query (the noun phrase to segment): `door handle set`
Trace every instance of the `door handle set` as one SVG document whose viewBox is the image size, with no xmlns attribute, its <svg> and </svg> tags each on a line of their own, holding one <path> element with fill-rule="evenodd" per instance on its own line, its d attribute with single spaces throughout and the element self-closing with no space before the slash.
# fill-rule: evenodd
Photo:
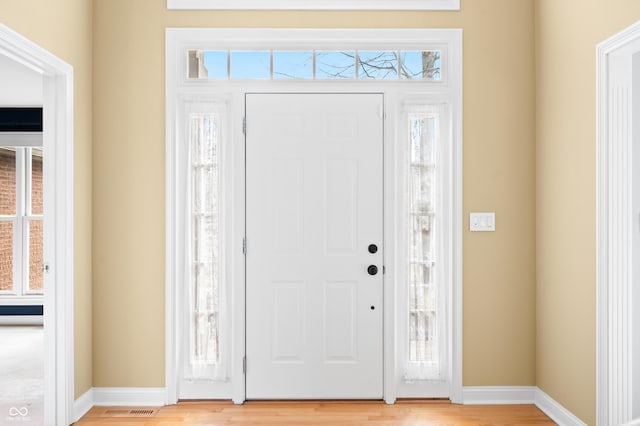
<svg viewBox="0 0 640 426">
<path fill-rule="evenodd" d="M 373 276 L 377 274 L 378 272 L 378 267 L 375 265 L 369 265 L 367 269 L 368 274 Z M 378 248 L 376 244 L 370 244 L 368 247 L 368 252 L 372 254 L 375 254 L 378 250 Z"/>
</svg>

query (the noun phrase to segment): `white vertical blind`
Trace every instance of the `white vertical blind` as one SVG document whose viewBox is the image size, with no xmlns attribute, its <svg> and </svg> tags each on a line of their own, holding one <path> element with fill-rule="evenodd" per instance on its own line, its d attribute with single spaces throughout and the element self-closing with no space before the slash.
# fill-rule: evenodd
<svg viewBox="0 0 640 426">
<path fill-rule="evenodd" d="M 441 347 L 444 346 L 442 328 L 443 316 L 440 307 L 442 289 L 437 278 L 438 260 L 436 254 L 437 216 L 436 187 L 437 189 L 436 154 L 439 118 L 437 112 L 409 113 L 409 168 L 409 227 L 408 322 L 408 357 L 405 374 L 406 380 L 441 380 L 443 371 Z"/>
<path fill-rule="evenodd" d="M 220 317 L 220 237 L 219 180 L 220 116 L 215 113 L 189 112 L 188 116 L 189 172 L 188 222 L 187 263 L 191 267 L 186 268 L 188 289 L 185 293 L 188 300 L 188 319 L 189 323 L 188 342 L 188 354 L 185 361 L 185 379 L 220 379 L 225 377 L 221 360 Z"/>
</svg>

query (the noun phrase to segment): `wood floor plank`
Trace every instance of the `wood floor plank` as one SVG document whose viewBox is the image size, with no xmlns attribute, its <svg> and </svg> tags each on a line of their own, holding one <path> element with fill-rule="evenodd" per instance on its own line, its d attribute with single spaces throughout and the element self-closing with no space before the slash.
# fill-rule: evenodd
<svg viewBox="0 0 640 426">
<path fill-rule="evenodd" d="M 182 402 L 176 405 L 163 407 L 151 418 L 120 418 L 106 417 L 108 410 L 128 409 L 132 407 L 94 407 L 81 419 L 75 424 L 79 426 L 88 425 L 94 426 L 107 425 L 136 426 L 201 425 L 213 426 L 234 425 L 254 425 L 305 426 L 309 425 L 386 426 L 474 426 L 497 425 L 510 426 L 523 425 L 554 425 L 555 423 L 533 405 L 509 405 L 489 406 L 457 405 L 446 402 L 418 401 L 399 402 L 393 405 L 388 405 L 381 402 L 360 401 L 354 402 L 282 402 L 278 401 L 258 402 L 248 402 L 243 405 L 215 401 L 217 402 Z"/>
</svg>

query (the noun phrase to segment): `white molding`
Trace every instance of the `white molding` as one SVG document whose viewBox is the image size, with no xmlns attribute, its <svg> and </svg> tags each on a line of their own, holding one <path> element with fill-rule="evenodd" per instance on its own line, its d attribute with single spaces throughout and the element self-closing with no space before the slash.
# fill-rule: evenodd
<svg viewBox="0 0 640 426">
<path fill-rule="evenodd" d="M 631 88 L 631 56 L 640 50 L 640 22 L 599 44 L 596 49 L 596 223 L 597 315 L 596 408 L 598 425 L 620 424 L 632 419 L 631 348 L 631 329 L 632 319 L 631 298 L 634 272 L 632 247 L 633 201 L 632 191 L 633 171 L 633 144 L 631 133 L 624 134 L 630 128 L 619 129 L 624 119 L 631 120 L 631 103 L 620 103 L 618 97 L 622 94 L 629 99 Z"/>
<path fill-rule="evenodd" d="M 0 325 L 43 325 L 43 315 L 0 315 Z"/>
<path fill-rule="evenodd" d="M 214 50 L 262 50 L 279 49 L 290 50 L 329 49 L 333 50 L 356 49 L 364 50 L 370 49 L 416 50 L 443 47 L 451 40 L 462 45 L 462 30 L 451 28 L 444 29 L 402 28 L 387 29 L 371 28 L 356 29 L 352 28 L 167 28 L 165 32 L 167 53 L 171 53 L 171 57 L 166 57 L 166 66 L 175 67 L 170 70 L 176 79 L 179 72 L 184 74 L 184 79 L 176 80 L 182 83 L 186 81 L 186 66 L 187 60 L 186 49 Z M 447 62 L 443 51 L 443 81 L 430 82 L 431 85 L 441 85 L 446 82 L 448 70 L 445 66 L 458 65 Z M 192 85 L 203 86 L 203 81 L 188 81 Z M 413 80 L 410 85 L 421 84 L 421 81 Z M 283 80 L 288 84 L 296 81 Z M 307 84 L 309 80 L 303 80 L 302 84 Z M 451 34 L 460 33 L 459 37 Z M 247 80 L 239 82 L 244 85 Z M 336 82 L 328 79 L 328 83 Z"/>
<path fill-rule="evenodd" d="M 95 406 L 162 406 L 166 405 L 166 388 L 144 388 L 104 387 L 95 387 L 89 389 L 77 399 L 73 403 L 72 420 L 76 422 Z"/>
<path fill-rule="evenodd" d="M 27 147 L 38 146 L 42 146 L 43 142 L 43 134 L 40 132 L 0 132 L 0 146 L 20 147 L 21 146 Z"/>
<path fill-rule="evenodd" d="M 463 387 L 464 405 L 500 405 L 509 404 L 513 405 L 534 404 L 555 422 L 563 426 L 582 426 L 587 425 L 543 391 L 535 386 L 480 386 L 476 387 Z M 73 407 L 73 418 L 76 422 L 94 406 L 164 406 L 166 398 L 166 388 L 91 388 L 76 400 Z"/>
<path fill-rule="evenodd" d="M 468 405 L 529 405 L 534 404 L 555 422 L 562 426 L 587 426 L 581 420 L 539 388 L 535 386 L 465 386 L 463 389 L 463 404 Z"/>
<path fill-rule="evenodd" d="M 176 316 L 177 302 L 177 274 L 176 269 L 178 252 L 175 244 L 179 241 L 176 235 L 177 222 L 176 211 L 176 149 L 176 122 L 177 104 L 175 82 L 178 76 L 176 60 L 177 44 L 176 38 L 170 36 L 170 32 L 166 30 L 165 39 L 165 73 L 165 92 L 166 96 L 165 107 L 165 244 L 165 370 L 166 404 L 175 404 L 178 400 L 178 394 L 177 383 L 178 379 L 177 334 Z"/>
<path fill-rule="evenodd" d="M 564 407 L 539 388 L 535 387 L 535 405 L 555 422 L 560 425 L 565 426 L 586 426 L 586 424 Z"/>
<path fill-rule="evenodd" d="M 236 95 L 239 90 L 246 92 L 274 91 L 281 92 L 328 92 L 351 91 L 355 92 L 380 91 L 381 81 L 336 82 L 292 82 L 228 81 L 223 83 L 205 80 L 191 81 L 186 79 L 187 49 L 268 49 L 279 48 L 296 49 L 323 48 L 340 49 L 348 46 L 366 49 L 371 48 L 419 49 L 428 46 L 442 47 L 445 53 L 443 82 L 393 82 L 393 93 L 410 96 L 432 96 L 449 105 L 453 125 L 450 130 L 453 143 L 451 155 L 452 173 L 457 178 L 452 183 L 451 229 L 452 238 L 450 274 L 453 283 L 452 336 L 452 377 L 450 399 L 455 403 L 462 402 L 462 126 L 462 29 L 317 29 L 167 28 L 166 33 L 166 79 L 165 83 L 166 103 L 166 299 L 166 358 L 165 383 L 167 387 L 167 403 L 172 404 L 178 400 L 177 377 L 179 356 L 176 352 L 179 333 L 177 322 L 177 291 L 178 275 L 176 245 L 181 243 L 177 233 L 176 188 L 177 171 L 176 156 L 176 114 L 178 110 L 179 95 L 217 95 L 224 93 L 230 96 L 231 127 L 232 137 L 242 137 L 241 123 L 244 109 L 243 98 Z M 232 322 L 232 347 L 230 371 L 231 397 L 235 403 L 243 403 L 245 395 L 242 359 L 244 355 L 244 285 L 234 285 L 230 298 L 234 308 Z M 244 283 L 244 259 L 241 254 L 241 242 L 244 235 L 244 213 L 232 216 L 229 253 L 232 258 L 230 266 L 230 282 Z M 387 191 L 385 203 L 385 306 L 394 307 L 396 303 L 394 285 L 394 251 L 386 243 L 393 241 L 388 234 L 393 213 L 393 201 Z M 244 212 L 244 144 L 237 143 L 233 147 L 231 173 L 237 187 L 232 202 L 236 212 Z M 394 403 L 397 391 L 395 382 L 397 351 L 392 347 L 385 346 L 385 381 L 384 398 L 387 403 Z M 385 342 L 395 342 L 395 309 L 385 309 Z M 393 179 L 389 163 L 385 162 L 385 175 Z M 385 182 L 385 191 L 393 190 L 394 186 Z M 385 156 L 394 149 L 385 147 Z M 385 140 L 394 135 L 385 133 Z"/>
<path fill-rule="evenodd" d="M 452 274 L 452 287 L 451 291 L 452 303 L 452 366 L 451 391 L 450 400 L 454 403 L 460 403 L 463 399 L 463 260 L 463 107 L 463 49 L 462 30 L 453 35 L 453 49 L 449 52 L 450 60 L 449 80 L 453 85 L 452 124 L 452 152 L 453 170 L 449 173 L 453 176 L 452 211 L 452 262 L 451 266 Z"/>
<path fill-rule="evenodd" d="M 44 302 L 44 340 L 46 349 L 44 363 L 44 420 L 46 425 L 69 424 L 73 412 L 74 388 L 73 295 L 74 282 L 73 273 L 74 258 L 73 245 L 73 67 L 4 25 L 0 24 L 0 53 L 17 62 L 43 75 L 43 97 L 44 119 L 43 146 L 45 154 L 50 160 L 45 163 L 44 178 L 53 190 L 44 192 L 45 211 L 51 212 L 45 216 L 44 260 L 50 265 L 50 271 L 44 278 L 45 291 Z"/>
<path fill-rule="evenodd" d="M 460 10 L 460 0 L 399 0 L 395 1 L 383 0 L 272 0 L 268 1 L 262 0 L 167 0 L 167 9 L 184 10 L 215 9 L 220 10 L 230 9 L 234 10 L 241 9 L 293 10 L 421 10 L 447 10 L 456 11 Z"/>
<path fill-rule="evenodd" d="M 13 295 L 11 296 L 0 296 L 0 305 L 5 306 L 13 306 L 36 305 L 43 305 L 44 301 L 44 297 L 41 295 L 38 296 L 34 295 L 21 296 Z"/>
<path fill-rule="evenodd" d="M 73 417 L 72 415 L 73 422 L 76 422 L 88 412 L 94 405 L 94 392 L 93 388 L 91 388 L 74 401 L 73 408 Z"/>
<path fill-rule="evenodd" d="M 468 405 L 527 404 L 533 404 L 536 390 L 536 386 L 465 386 L 462 391 L 463 397 L 463 404 Z"/>
<path fill-rule="evenodd" d="M 166 388 L 135 388 L 113 387 L 93 387 L 93 404 L 97 406 L 166 406 L 167 392 Z"/>
</svg>

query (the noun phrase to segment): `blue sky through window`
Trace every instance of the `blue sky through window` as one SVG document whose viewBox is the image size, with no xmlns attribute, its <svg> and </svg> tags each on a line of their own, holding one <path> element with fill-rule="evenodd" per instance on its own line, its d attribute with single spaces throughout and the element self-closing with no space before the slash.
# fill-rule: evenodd
<svg viewBox="0 0 640 426">
<path fill-rule="evenodd" d="M 349 51 L 340 52 L 336 51 L 318 51 L 316 54 L 316 78 L 321 79 L 326 79 L 355 78 L 355 51 Z"/>
<path fill-rule="evenodd" d="M 198 78 L 219 79 L 336 79 L 411 79 L 441 80 L 441 51 L 357 51 L 266 51 L 204 51 L 202 55 L 207 73 L 206 77 L 202 75 Z M 315 76 L 314 73 L 314 54 L 315 56 Z"/>
<path fill-rule="evenodd" d="M 267 51 L 232 51 L 230 59 L 230 73 L 232 79 L 269 79 L 271 75 L 270 63 L 271 53 Z"/>
<path fill-rule="evenodd" d="M 398 60 L 397 53 L 392 51 L 358 51 L 358 77 L 361 79 L 397 79 Z"/>
<path fill-rule="evenodd" d="M 208 72 L 208 78 L 213 79 L 228 79 L 227 60 L 227 51 L 204 51 L 204 65 Z"/>
<path fill-rule="evenodd" d="M 303 52 L 279 51 L 273 51 L 273 75 L 274 79 L 284 79 L 291 78 L 312 79 L 313 77 L 313 51 Z"/>
<path fill-rule="evenodd" d="M 435 59 L 433 63 L 433 69 L 427 70 L 423 68 L 423 51 L 404 51 L 399 55 L 401 56 L 402 70 L 401 77 L 409 79 L 421 79 L 425 78 L 429 79 L 440 80 L 440 52 L 435 52 Z"/>
</svg>

